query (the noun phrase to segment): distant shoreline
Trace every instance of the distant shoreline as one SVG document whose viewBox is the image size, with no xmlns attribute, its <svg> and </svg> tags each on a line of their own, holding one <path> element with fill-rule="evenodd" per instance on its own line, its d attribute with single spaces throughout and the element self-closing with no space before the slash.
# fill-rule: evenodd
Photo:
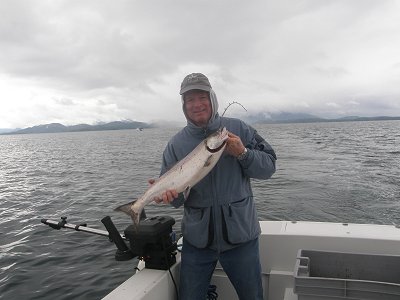
<svg viewBox="0 0 400 300">
<path fill-rule="evenodd" d="M 68 126 L 58 123 L 54 123 L 39 125 L 22 129 L 0 129 L 0 135 L 11 135 L 30 134 L 51 133 L 74 132 L 101 131 L 133 129 L 142 130 L 148 128 L 154 128 L 171 127 L 171 123 L 167 122 L 158 124 L 132 121 L 116 121 L 107 123 L 95 125 L 81 124 Z M 289 115 L 292 116 L 286 119 L 277 117 L 271 118 L 247 118 L 244 120 L 251 124 L 280 124 L 303 123 L 318 123 L 347 122 L 370 121 L 385 121 L 400 120 L 400 116 L 398 117 L 381 116 L 375 117 L 361 117 L 355 116 L 331 119 L 328 119 L 316 117 L 295 118 L 296 115 Z"/>
<path fill-rule="evenodd" d="M 117 130 L 126 129 L 136 129 L 141 130 L 152 127 L 152 125 L 143 122 L 129 121 L 116 121 L 107 123 L 95 125 L 83 124 L 68 126 L 58 123 L 54 123 L 39 125 L 23 129 L 7 132 L 0 133 L 3 135 L 9 135 L 30 134 L 51 133 L 74 132 L 97 131 Z"/>
</svg>

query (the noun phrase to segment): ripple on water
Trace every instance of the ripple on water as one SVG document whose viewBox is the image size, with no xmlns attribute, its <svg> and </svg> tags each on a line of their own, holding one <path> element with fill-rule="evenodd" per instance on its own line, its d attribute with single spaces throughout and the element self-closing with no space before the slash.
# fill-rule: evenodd
<svg viewBox="0 0 400 300">
<path fill-rule="evenodd" d="M 39 135 L 0 136 L 2 165 L 0 172 L 0 299 L 100 299 L 132 274 L 138 261 L 114 262 L 115 246 L 105 238 L 66 230 L 54 230 L 40 223 L 41 218 L 60 220 L 60 216 L 67 216 L 69 222 L 74 224 L 87 223 L 91 227 L 105 230 L 99 219 L 107 215 L 111 216 L 118 229 L 122 231 L 131 222 L 129 218 L 112 210 L 119 205 L 131 201 L 147 189 L 147 180 L 158 176 L 162 151 L 168 140 L 178 130 L 174 129 L 150 129 L 142 132 L 134 131 L 89 132 Z M 277 173 L 268 181 L 253 180 L 253 190 L 260 220 L 302 220 L 390 224 L 394 222 L 399 224 L 400 194 L 399 180 L 400 174 L 400 122 L 377 122 L 255 125 L 256 129 L 274 148 L 278 156 Z M 177 221 L 173 228 L 179 233 L 183 210 L 157 205 L 149 205 L 146 209 L 148 216 L 165 214 L 173 216 Z"/>
</svg>

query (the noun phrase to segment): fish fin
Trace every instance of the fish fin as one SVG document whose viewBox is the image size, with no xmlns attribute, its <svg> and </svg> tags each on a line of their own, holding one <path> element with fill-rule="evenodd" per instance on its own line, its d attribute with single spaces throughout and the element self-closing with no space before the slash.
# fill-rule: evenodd
<svg viewBox="0 0 400 300">
<path fill-rule="evenodd" d="M 117 207 L 117 208 L 114 209 L 114 211 L 119 211 L 124 213 L 131 217 L 131 218 L 135 224 L 138 224 L 140 220 L 146 219 L 146 214 L 144 209 L 142 210 L 140 214 L 140 218 L 139 218 L 137 213 L 134 212 L 131 208 L 133 204 L 138 200 L 136 198 L 135 200 Z"/>
<path fill-rule="evenodd" d="M 191 187 L 192 186 L 187 186 L 183 192 L 184 197 L 185 201 L 188 197 L 190 193 Z"/>
<path fill-rule="evenodd" d="M 213 155 L 209 155 L 209 156 L 205 162 L 203 167 L 206 167 L 210 165 L 211 164 L 212 156 Z"/>
</svg>

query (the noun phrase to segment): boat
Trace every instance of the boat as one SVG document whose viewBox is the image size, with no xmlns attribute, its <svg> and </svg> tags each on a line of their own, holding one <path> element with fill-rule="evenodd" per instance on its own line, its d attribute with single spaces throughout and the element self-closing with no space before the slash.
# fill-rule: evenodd
<svg viewBox="0 0 400 300">
<path fill-rule="evenodd" d="M 262 277 L 264 289 L 264 300 L 354 299 L 400 299 L 400 226 L 390 225 L 295 221 L 260 221 L 262 232 L 260 236 L 260 255 L 262 267 Z M 177 285 L 179 285 L 180 257 L 179 251 L 176 255 L 176 262 L 167 270 L 150 269 L 145 267 L 141 269 L 103 298 L 103 300 L 152 300 L 156 299 L 171 300 L 177 299 Z M 210 283 L 216 286 L 217 299 L 238 299 L 236 294 L 229 280 L 221 267 L 217 265 Z M 324 276 L 325 275 L 314 276 L 310 272 L 310 267 L 307 263 L 311 263 L 318 256 L 319 268 L 327 271 L 336 266 L 351 274 L 345 274 L 345 278 Z M 368 272 L 359 278 L 353 268 L 362 267 L 370 263 L 376 263 Z M 312 257 L 302 257 L 301 254 L 312 255 L 318 254 Z M 338 254 L 344 261 L 337 259 Z M 373 281 L 367 276 L 372 275 Z M 331 257 L 335 257 L 333 263 Z"/>
</svg>

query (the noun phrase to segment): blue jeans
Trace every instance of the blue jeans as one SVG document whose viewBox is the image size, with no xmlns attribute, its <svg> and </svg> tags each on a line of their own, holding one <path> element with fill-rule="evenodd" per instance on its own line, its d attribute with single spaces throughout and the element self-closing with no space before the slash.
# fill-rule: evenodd
<svg viewBox="0 0 400 300">
<path fill-rule="evenodd" d="M 208 249 L 199 249 L 191 245 L 183 240 L 180 279 L 180 300 L 205 300 L 212 275 L 218 260 L 234 287 L 238 295 L 240 300 L 256 300 L 263 299 L 263 291 L 261 275 L 261 267 L 259 259 L 259 243 L 257 238 L 233 249 L 220 253 L 216 251 Z"/>
</svg>

